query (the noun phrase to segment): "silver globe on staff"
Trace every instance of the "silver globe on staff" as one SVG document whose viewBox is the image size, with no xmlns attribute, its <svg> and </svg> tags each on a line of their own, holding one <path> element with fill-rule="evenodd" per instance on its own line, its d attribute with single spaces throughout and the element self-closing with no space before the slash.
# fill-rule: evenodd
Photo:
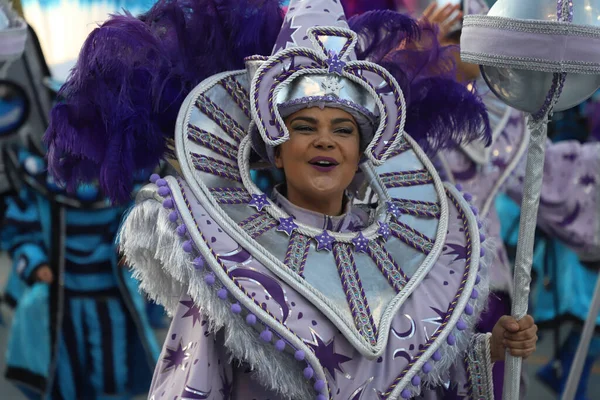
<svg viewBox="0 0 600 400">
<path fill-rule="evenodd" d="M 508 105 L 528 113 L 528 125 L 531 132 L 522 202 L 518 246 L 515 264 L 512 314 L 518 321 L 527 314 L 536 223 L 543 173 L 548 119 L 552 112 L 571 108 L 592 95 L 600 86 L 600 0 L 498 0 L 486 16 L 468 16 L 464 18 L 461 40 L 461 57 L 464 61 L 481 65 L 482 74 L 491 90 Z M 507 354 L 503 395 L 504 400 L 514 400 L 519 398 L 521 367 L 521 359 Z"/>
</svg>

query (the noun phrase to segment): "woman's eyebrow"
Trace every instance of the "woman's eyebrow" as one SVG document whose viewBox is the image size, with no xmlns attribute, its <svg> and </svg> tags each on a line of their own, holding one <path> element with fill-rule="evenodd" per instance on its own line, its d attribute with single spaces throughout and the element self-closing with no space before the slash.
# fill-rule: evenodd
<svg viewBox="0 0 600 400">
<path fill-rule="evenodd" d="M 347 118 L 336 118 L 331 121 L 332 124 L 336 124 L 348 122 L 353 123 L 351 124 L 356 125 L 355 121 L 353 119 Z"/>
<path fill-rule="evenodd" d="M 289 122 L 291 123 L 298 120 L 304 121 L 309 123 L 316 124 L 317 122 L 317 120 L 315 118 L 303 116 L 299 116 L 294 118 Z"/>
</svg>

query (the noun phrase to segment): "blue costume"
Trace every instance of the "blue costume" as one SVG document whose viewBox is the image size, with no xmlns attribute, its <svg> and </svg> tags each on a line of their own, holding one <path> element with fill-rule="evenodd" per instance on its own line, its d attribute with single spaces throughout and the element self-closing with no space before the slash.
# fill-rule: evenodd
<svg viewBox="0 0 600 400">
<path fill-rule="evenodd" d="M 114 240 L 124 208 L 110 206 L 94 186 L 79 186 L 76 195 L 68 195 L 47 175 L 45 163 L 41 155 L 21 150 L 9 153 L 8 163 L 23 184 L 18 191 L 19 195 L 8 199 L 7 223 L 2 232 L 3 241 L 13 260 L 13 274 L 29 285 L 16 307 L 7 356 L 7 378 L 15 382 L 29 398 L 72 399 L 125 399 L 147 390 L 158 352 L 156 342 L 145 317 L 143 300 L 129 271 L 118 264 Z M 54 278 L 52 284 L 35 282 L 36 270 L 43 265 L 50 266 Z"/>
</svg>

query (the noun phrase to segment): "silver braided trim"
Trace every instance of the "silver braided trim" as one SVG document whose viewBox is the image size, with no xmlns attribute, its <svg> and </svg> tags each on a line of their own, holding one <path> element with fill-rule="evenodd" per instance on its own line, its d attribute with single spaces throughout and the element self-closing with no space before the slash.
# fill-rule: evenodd
<svg viewBox="0 0 600 400">
<path fill-rule="evenodd" d="M 587 74 L 595 74 L 600 73 L 600 65 L 595 63 L 571 61 L 557 62 L 546 60 L 533 58 L 521 57 L 499 56 L 486 53 L 474 53 L 466 51 L 461 51 L 461 57 L 462 61 L 475 64 L 491 66 L 502 68 L 514 68 L 545 72 L 552 72 L 557 73 L 561 72 Z"/>
<path fill-rule="evenodd" d="M 493 381 L 493 377 L 492 372 L 493 364 L 491 360 L 491 351 L 490 347 L 491 333 L 484 334 L 475 334 L 468 349 L 465 359 L 466 368 L 468 373 L 470 398 L 480 400 L 494 400 Z"/>
<path fill-rule="evenodd" d="M 527 20 L 495 16 L 479 15 L 470 15 L 464 17 L 463 28 L 472 27 L 482 27 L 515 31 L 526 33 L 535 33 L 551 35 L 565 35 L 585 37 L 600 39 L 600 32 L 597 28 L 592 26 L 560 23 L 555 21 Z"/>
</svg>

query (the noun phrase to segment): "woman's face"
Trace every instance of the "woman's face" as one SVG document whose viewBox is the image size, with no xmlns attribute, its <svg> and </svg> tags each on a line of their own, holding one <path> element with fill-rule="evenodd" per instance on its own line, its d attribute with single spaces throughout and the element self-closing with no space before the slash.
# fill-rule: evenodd
<svg viewBox="0 0 600 400">
<path fill-rule="evenodd" d="M 323 109 L 315 107 L 301 110 L 287 117 L 284 122 L 290 133 L 290 139 L 279 146 L 276 150 L 275 156 L 276 166 L 284 169 L 287 185 L 287 194 L 290 201 L 297 197 L 319 201 L 323 199 L 331 200 L 343 198 L 344 192 L 354 177 L 358 167 L 359 157 L 360 135 L 358 126 L 352 115 L 340 109 L 327 107 Z"/>
</svg>

